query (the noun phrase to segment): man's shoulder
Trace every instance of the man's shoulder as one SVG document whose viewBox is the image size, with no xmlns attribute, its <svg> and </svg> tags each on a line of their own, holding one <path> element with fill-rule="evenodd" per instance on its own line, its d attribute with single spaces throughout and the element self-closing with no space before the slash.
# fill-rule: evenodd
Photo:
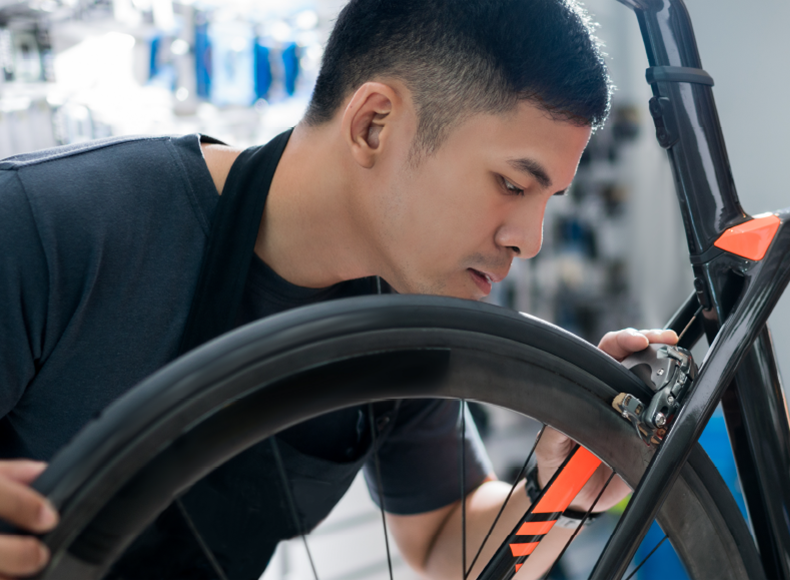
<svg viewBox="0 0 790 580">
<path fill-rule="evenodd" d="M 0 170 L 16 170 L 28 167 L 35 166 L 67 159 L 74 160 L 91 153 L 109 157 L 119 154 L 125 155 L 149 151 L 154 144 L 168 142 L 174 138 L 168 136 L 126 136 L 122 137 L 113 137 L 66 145 L 17 155 L 0 160 Z"/>
<path fill-rule="evenodd" d="M 216 204 L 216 192 L 202 157 L 199 134 L 180 137 L 166 136 L 144 136 L 116 137 L 63 146 L 15 156 L 0 161 L 0 181 L 12 183 L 23 190 L 41 227 L 83 223 L 92 231 L 100 231 L 103 223 L 113 229 L 121 222 L 147 229 L 143 222 L 152 223 L 151 219 L 176 219 L 181 216 L 194 223 L 194 216 L 207 235 L 211 215 Z"/>
</svg>

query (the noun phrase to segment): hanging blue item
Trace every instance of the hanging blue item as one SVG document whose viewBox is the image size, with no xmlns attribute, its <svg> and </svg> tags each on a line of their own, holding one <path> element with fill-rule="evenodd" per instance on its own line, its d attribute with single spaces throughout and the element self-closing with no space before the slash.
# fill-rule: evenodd
<svg viewBox="0 0 790 580">
<path fill-rule="evenodd" d="M 196 72 L 196 93 L 199 98 L 207 99 L 210 97 L 211 85 L 211 45 L 208 33 L 208 25 L 204 13 L 197 13 L 196 18 L 194 48 Z"/>
<path fill-rule="evenodd" d="M 264 44 L 261 39 L 257 39 L 255 45 L 254 59 L 255 77 L 255 93 L 257 99 L 268 99 L 271 86 L 273 80 L 272 69 L 270 61 L 270 48 Z"/>
<path fill-rule="evenodd" d="M 157 76 L 159 72 L 159 53 L 161 45 L 161 35 L 157 35 L 152 38 L 150 42 L 149 74 L 148 76 L 149 80 Z"/>
<path fill-rule="evenodd" d="M 282 53 L 282 57 L 284 68 L 284 87 L 286 92 L 289 96 L 293 96 L 296 89 L 296 85 L 300 71 L 299 66 L 298 48 L 296 43 L 291 43 L 284 48 Z"/>
<path fill-rule="evenodd" d="M 253 27 L 249 22 L 237 20 L 211 22 L 208 27 L 208 34 L 211 47 L 211 76 L 212 84 L 210 94 L 210 101 L 219 106 L 250 106 L 255 100 L 254 57 L 255 37 Z"/>
<path fill-rule="evenodd" d="M 148 84 L 157 86 L 172 90 L 176 87 L 177 73 L 171 54 L 166 47 L 171 43 L 171 38 L 162 34 L 156 34 L 149 42 L 150 49 L 149 70 Z"/>
</svg>

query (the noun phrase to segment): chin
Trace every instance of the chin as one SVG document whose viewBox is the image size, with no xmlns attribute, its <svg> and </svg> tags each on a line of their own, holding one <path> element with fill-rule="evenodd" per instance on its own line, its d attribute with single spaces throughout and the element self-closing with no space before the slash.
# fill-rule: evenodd
<svg viewBox="0 0 790 580">
<path fill-rule="evenodd" d="M 476 288 L 451 288 L 445 287 L 438 291 L 431 292 L 428 294 L 439 296 L 479 301 L 485 298 Z"/>
<path fill-rule="evenodd" d="M 447 297 L 464 299 L 478 301 L 483 300 L 485 297 L 476 286 L 460 283 L 454 284 L 438 281 L 423 281 L 410 284 L 403 284 L 404 288 L 395 288 L 398 293 L 403 294 L 415 294 Z"/>
</svg>

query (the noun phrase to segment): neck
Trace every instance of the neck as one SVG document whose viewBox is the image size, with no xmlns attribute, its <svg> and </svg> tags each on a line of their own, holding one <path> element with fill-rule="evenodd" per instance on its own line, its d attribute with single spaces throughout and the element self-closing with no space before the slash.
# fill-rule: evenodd
<svg viewBox="0 0 790 580">
<path fill-rule="evenodd" d="M 273 178 L 255 245 L 255 253 L 284 279 L 298 286 L 317 288 L 329 286 L 343 281 L 375 274 L 375 257 L 371 255 L 371 245 L 367 243 L 354 201 L 357 187 L 346 178 L 352 173 L 343 166 L 349 161 L 341 155 L 345 144 L 332 142 L 339 133 L 326 126 L 314 128 L 300 124 L 294 130 Z"/>
</svg>

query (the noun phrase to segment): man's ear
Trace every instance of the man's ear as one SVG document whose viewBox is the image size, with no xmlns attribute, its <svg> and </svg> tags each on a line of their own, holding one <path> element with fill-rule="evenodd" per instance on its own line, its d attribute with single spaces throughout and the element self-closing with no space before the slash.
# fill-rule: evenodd
<svg viewBox="0 0 790 580">
<path fill-rule="evenodd" d="M 393 88 L 386 84 L 374 82 L 368 82 L 359 87 L 350 100 L 343 114 L 342 121 L 342 130 L 352 155 L 358 164 L 365 168 L 373 167 L 391 136 L 393 116 L 396 116 L 401 103 L 401 99 Z"/>
</svg>

